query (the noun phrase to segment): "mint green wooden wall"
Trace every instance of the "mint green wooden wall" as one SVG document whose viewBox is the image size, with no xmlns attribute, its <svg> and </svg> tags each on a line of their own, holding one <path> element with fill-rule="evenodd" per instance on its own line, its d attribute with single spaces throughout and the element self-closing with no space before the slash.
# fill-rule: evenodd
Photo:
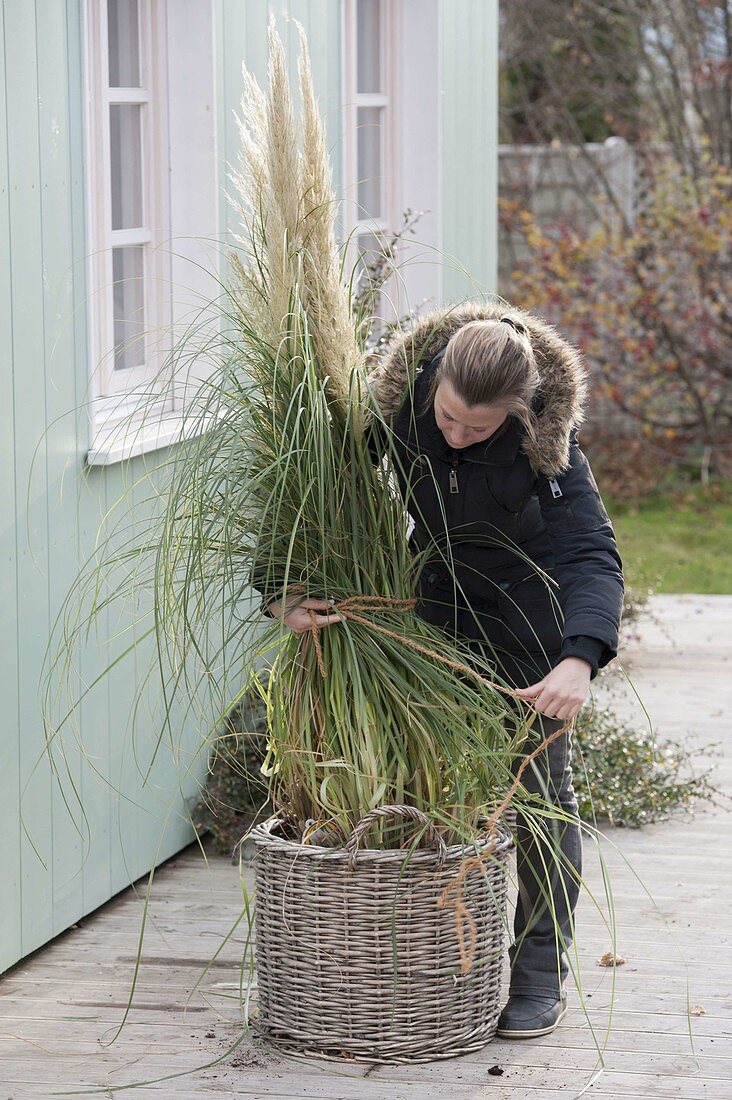
<svg viewBox="0 0 732 1100">
<path fill-rule="evenodd" d="M 135 682 L 151 656 L 146 646 L 79 707 L 77 728 L 64 734 L 69 772 L 61 787 L 53 778 L 46 755 L 39 703 L 39 677 L 52 625 L 81 561 L 92 552 L 100 521 L 125 488 L 122 467 L 84 470 L 88 434 L 85 410 L 89 372 L 86 326 L 84 160 L 80 0 L 9 0 L 3 5 L 0 95 L 0 463 L 0 605 L 2 653 L 0 664 L 0 821 L 3 829 L 0 847 L 0 969 L 4 969 L 70 925 L 194 837 L 185 815 L 185 799 L 196 791 L 196 780 L 163 749 L 146 785 L 140 777 L 150 759 L 156 731 L 155 713 L 132 740 L 128 714 Z M 98 636 L 78 656 L 81 677 L 88 683 L 107 663 L 110 651 L 104 634 L 120 621 L 110 613 Z M 129 494 L 130 516 L 144 513 L 145 482 Z M 196 751 L 196 730 L 181 731 L 181 746 Z M 143 475 L 142 459 L 125 472 L 128 483 Z M 72 782 L 79 794 L 83 812 L 73 800 Z"/>
<path fill-rule="evenodd" d="M 442 40 L 442 249 L 446 258 L 443 276 L 443 296 L 446 302 L 496 290 L 497 282 L 498 201 L 498 0 L 440 0 Z"/>
<path fill-rule="evenodd" d="M 89 434 L 84 409 L 88 383 L 87 313 L 84 162 L 83 126 L 81 0 L 5 0 L 0 28 L 0 55 L 4 69 L 0 83 L 0 641 L 0 828 L 0 972 L 9 967 L 194 838 L 184 808 L 205 768 L 201 759 L 185 772 L 200 743 L 194 726 L 180 731 L 183 764 L 164 748 L 146 786 L 141 778 L 156 735 L 155 697 L 149 724 L 141 723 L 133 744 L 128 716 L 135 679 L 149 663 L 149 650 L 142 644 L 135 664 L 118 668 L 78 709 L 78 737 L 91 761 L 76 749 L 73 731 L 66 733 L 68 767 L 84 807 L 70 813 L 47 762 L 39 705 L 39 676 L 52 624 L 80 564 L 91 552 L 101 519 L 125 489 L 158 463 L 165 452 L 119 467 L 84 469 Z M 441 4 L 444 92 L 443 249 L 460 260 L 482 288 L 495 285 L 495 115 L 496 3 L 491 0 L 435 0 Z M 308 30 L 315 80 L 327 121 L 336 177 L 340 178 L 340 0 L 212 0 L 216 31 L 222 238 L 231 233 L 231 209 L 223 199 L 226 163 L 235 160 L 237 139 L 232 113 L 241 96 L 241 59 L 263 79 L 266 67 L 266 25 L 270 13 L 295 16 Z M 78 655 L 80 675 L 89 683 L 109 660 L 104 623 L 99 635 Z M 445 297 L 460 297 L 476 287 L 450 269 L 445 274 Z M 279 20 L 294 69 L 297 41 L 294 26 Z M 131 513 L 145 513 L 145 485 L 128 494 Z M 110 613 L 105 630 L 112 632 L 117 622 Z"/>
</svg>

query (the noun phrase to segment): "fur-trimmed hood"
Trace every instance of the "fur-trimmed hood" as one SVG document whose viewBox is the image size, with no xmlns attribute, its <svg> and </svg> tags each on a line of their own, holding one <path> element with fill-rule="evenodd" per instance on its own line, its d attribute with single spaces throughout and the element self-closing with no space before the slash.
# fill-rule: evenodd
<svg viewBox="0 0 732 1100">
<path fill-rule="evenodd" d="M 568 467 L 571 430 L 583 422 L 586 396 L 586 370 L 579 352 L 560 337 L 552 326 L 531 314 L 511 306 L 495 303 L 469 302 L 431 312 L 418 320 L 411 330 L 394 337 L 381 361 L 369 376 L 369 383 L 384 419 L 391 423 L 404 402 L 408 389 L 408 380 L 414 377 L 415 370 L 428 363 L 445 347 L 452 336 L 463 325 L 474 320 L 508 317 L 521 322 L 529 332 L 541 381 L 534 398 L 537 426 L 537 442 L 524 438 L 522 448 L 536 474 L 554 476 Z"/>
</svg>

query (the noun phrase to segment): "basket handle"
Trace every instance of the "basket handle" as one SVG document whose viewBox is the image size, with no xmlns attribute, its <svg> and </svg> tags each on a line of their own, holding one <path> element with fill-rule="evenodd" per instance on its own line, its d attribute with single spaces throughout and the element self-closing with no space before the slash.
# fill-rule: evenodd
<svg viewBox="0 0 732 1100">
<path fill-rule="evenodd" d="M 376 808 L 365 814 L 355 826 L 351 836 L 344 847 L 350 858 L 350 866 L 354 867 L 361 838 L 375 820 L 380 817 L 393 816 L 411 818 L 424 826 L 427 839 L 436 847 L 439 863 L 443 862 L 447 854 L 447 848 L 445 842 L 430 819 L 418 808 L 410 806 L 390 805 Z"/>
</svg>

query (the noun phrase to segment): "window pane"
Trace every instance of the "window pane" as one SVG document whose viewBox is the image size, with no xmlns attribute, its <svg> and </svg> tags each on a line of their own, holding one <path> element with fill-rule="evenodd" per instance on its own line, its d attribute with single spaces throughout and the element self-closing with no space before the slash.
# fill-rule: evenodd
<svg viewBox="0 0 732 1100">
<path fill-rule="evenodd" d="M 140 87 L 138 8 L 137 0 L 107 0 L 108 24 L 109 80 L 109 87 Z"/>
<path fill-rule="evenodd" d="M 114 327 L 114 369 L 119 370 L 142 365 L 145 359 L 144 342 L 144 308 L 143 247 L 139 245 L 113 249 L 113 305 Z"/>
<path fill-rule="evenodd" d="M 110 106 L 110 154 L 112 205 L 112 230 L 138 228 L 143 225 L 142 195 L 141 115 L 142 107 L 138 105 L 118 104 Z"/>
<path fill-rule="evenodd" d="M 359 217 L 372 217 L 377 218 L 382 216 L 381 189 L 381 138 L 383 109 L 378 107 L 367 107 L 357 109 L 357 169 Z"/>
<path fill-rule="evenodd" d="M 381 68 L 381 45 L 380 38 L 381 16 L 381 0 L 357 0 L 357 93 L 377 93 L 382 91 Z"/>
</svg>

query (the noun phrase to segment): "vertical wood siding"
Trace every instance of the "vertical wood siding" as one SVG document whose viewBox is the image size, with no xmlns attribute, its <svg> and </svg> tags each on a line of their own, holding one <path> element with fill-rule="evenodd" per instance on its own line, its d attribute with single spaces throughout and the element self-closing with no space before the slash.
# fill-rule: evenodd
<svg viewBox="0 0 732 1100">
<path fill-rule="evenodd" d="M 0 846 L 0 882 L 3 888 L 3 903 L 0 907 L 0 940 L 5 958 L 12 960 L 19 957 L 21 948 L 20 883 L 20 822 L 18 808 L 18 793 L 20 783 L 18 661 L 17 633 L 18 613 L 17 563 L 15 525 L 16 500 L 15 457 L 15 431 L 12 394 L 12 299 L 10 253 L 10 185 L 8 153 L 7 75 L 4 71 L 0 89 L 0 529 L 0 640 L 2 646 L 0 661 L 0 696 L 3 706 L 3 717 L 0 726 L 0 805 L 2 809 L 2 842 Z M 7 53 L 7 32 L 3 18 L 0 22 L 0 48 L 3 59 Z"/>
<path fill-rule="evenodd" d="M 102 519 L 128 486 L 154 468 L 164 453 L 120 467 L 86 469 L 88 377 L 87 302 L 81 20 L 80 0 L 6 0 L 0 22 L 0 398 L 0 611 L 2 720 L 0 724 L 0 884 L 0 970 L 4 970 L 195 838 L 185 808 L 206 769 L 192 723 L 177 734 L 180 760 L 164 745 L 145 784 L 143 780 L 161 721 L 154 693 L 148 702 L 149 721 L 140 721 L 134 741 L 129 727 L 130 705 L 138 679 L 149 666 L 152 651 L 146 644 L 85 699 L 63 736 L 66 760 L 57 752 L 62 782 L 55 780 L 46 753 L 39 697 L 39 680 L 51 628 L 79 565 L 91 555 Z M 76 656 L 82 682 L 90 683 L 109 661 L 111 650 L 105 635 L 119 623 L 118 613 L 111 611 L 95 637 Z M 145 513 L 151 485 L 129 492 L 130 517 Z"/>
<path fill-rule="evenodd" d="M 4 4 L 4 24 L 6 89 L 10 97 L 6 111 L 8 167 L 10 182 L 8 211 L 11 306 L 12 385 L 8 397 L 14 420 L 14 510 L 17 515 L 15 554 L 16 615 L 10 631 L 17 645 L 18 677 L 16 722 L 8 729 L 16 734 L 14 748 L 19 760 L 19 787 L 23 794 L 18 877 L 20 882 L 18 922 L 25 942 L 41 943 L 52 934 L 51 882 L 53 869 L 52 792 L 48 769 L 35 766 L 41 742 L 32 673 L 49 632 L 47 480 L 45 426 L 46 385 L 44 375 L 46 333 L 41 322 L 45 305 L 44 281 L 39 99 L 41 94 L 36 44 L 37 32 L 34 4 Z"/>
<path fill-rule="evenodd" d="M 442 168 L 443 186 L 442 201 L 443 251 L 445 255 L 444 296 L 447 302 L 496 290 L 497 282 L 497 254 L 498 44 L 498 0 L 442 0 Z"/>
</svg>

